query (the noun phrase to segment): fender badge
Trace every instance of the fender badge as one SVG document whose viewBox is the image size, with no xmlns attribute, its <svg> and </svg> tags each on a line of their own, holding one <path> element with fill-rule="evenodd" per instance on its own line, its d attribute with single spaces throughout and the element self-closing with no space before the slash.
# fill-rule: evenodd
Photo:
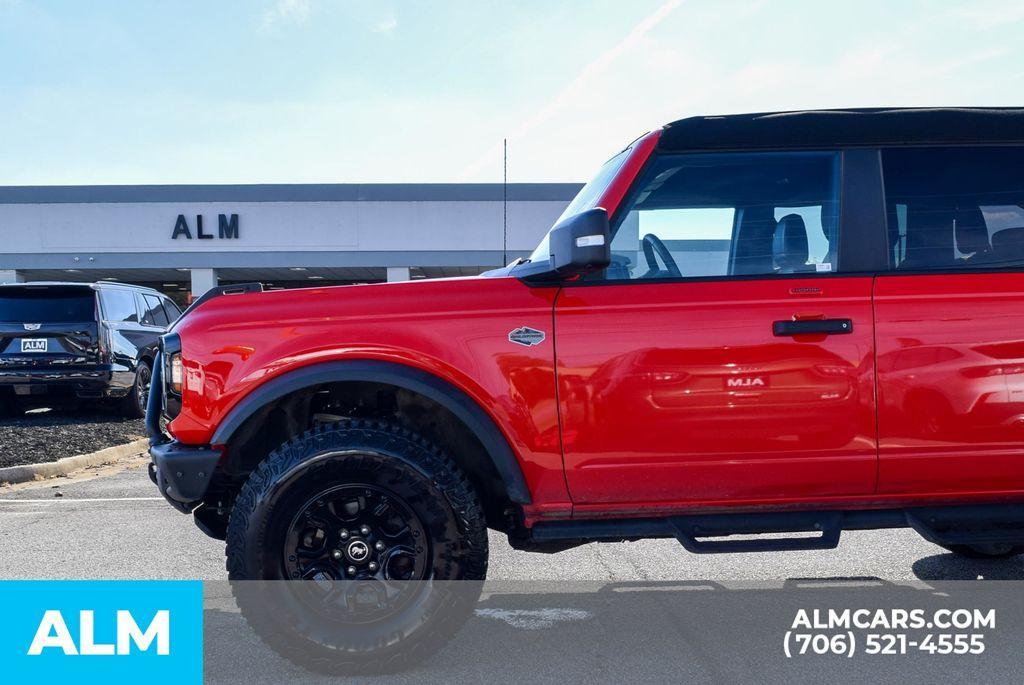
<svg viewBox="0 0 1024 685">
<path fill-rule="evenodd" d="M 529 327 L 523 326 L 509 332 L 508 337 L 508 341 L 525 346 L 534 346 L 543 342 L 547 335 L 542 331 L 534 329 Z"/>
</svg>

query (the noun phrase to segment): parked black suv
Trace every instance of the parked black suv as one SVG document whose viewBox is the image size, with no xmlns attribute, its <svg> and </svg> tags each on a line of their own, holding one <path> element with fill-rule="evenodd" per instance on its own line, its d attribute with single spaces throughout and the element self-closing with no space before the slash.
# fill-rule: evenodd
<svg viewBox="0 0 1024 685">
<path fill-rule="evenodd" d="M 38 282 L 0 285 L 0 415 L 16 415 L 29 408 L 44 406 L 73 406 L 89 400 L 107 400 L 118 404 L 125 415 L 136 418 L 144 415 L 150 384 L 153 359 L 158 338 L 180 314 L 178 307 L 167 297 L 152 289 L 112 283 L 93 283 Z"/>
</svg>

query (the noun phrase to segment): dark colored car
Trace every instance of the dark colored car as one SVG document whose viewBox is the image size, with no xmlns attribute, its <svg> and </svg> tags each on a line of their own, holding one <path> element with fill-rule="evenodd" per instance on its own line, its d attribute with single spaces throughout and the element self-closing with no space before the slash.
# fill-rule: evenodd
<svg viewBox="0 0 1024 685">
<path fill-rule="evenodd" d="M 0 285 L 0 415 L 16 415 L 29 408 L 45 406 L 73 406 L 84 402 L 100 400 L 117 404 L 125 415 L 136 418 L 144 415 L 151 380 L 153 359 L 159 337 L 181 312 L 169 298 L 150 288 L 110 283 L 83 284 L 79 283 L 40 282 Z"/>
<path fill-rule="evenodd" d="M 505 532 L 513 548 L 551 553 L 589 542 L 671 537 L 698 554 L 835 548 L 844 530 L 911 527 L 931 542 L 963 555 L 1009 558 L 1024 551 L 1024 108 L 1014 109 L 893 109 L 771 113 L 683 119 L 639 138 L 611 160 L 574 200 L 531 257 L 474 278 L 269 292 L 229 285 L 207 294 L 164 337 L 147 424 L 152 440 L 152 477 L 168 501 L 226 544 L 229 573 L 243 612 L 262 637 L 285 655 L 336 672 L 390 668 L 430 653 L 439 637 L 471 613 L 475 597 L 454 592 L 486 577 L 489 529 Z M 364 589 L 390 613 L 369 620 L 353 614 Z M 387 595 L 396 581 L 424 581 L 408 595 Z M 293 600 L 281 586 L 307 597 Z"/>
</svg>

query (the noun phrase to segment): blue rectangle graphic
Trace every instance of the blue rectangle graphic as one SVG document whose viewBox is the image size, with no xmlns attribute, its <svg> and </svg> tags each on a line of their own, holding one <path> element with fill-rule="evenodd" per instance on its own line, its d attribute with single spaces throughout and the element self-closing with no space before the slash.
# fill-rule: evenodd
<svg viewBox="0 0 1024 685">
<path fill-rule="evenodd" d="M 168 683 L 181 685 L 202 683 L 203 672 L 203 590 L 201 581 L 0 581 L 0 605 L 4 612 L 4 620 L 0 622 L 0 659 L 7 682 L 145 682 L 149 685 Z"/>
</svg>

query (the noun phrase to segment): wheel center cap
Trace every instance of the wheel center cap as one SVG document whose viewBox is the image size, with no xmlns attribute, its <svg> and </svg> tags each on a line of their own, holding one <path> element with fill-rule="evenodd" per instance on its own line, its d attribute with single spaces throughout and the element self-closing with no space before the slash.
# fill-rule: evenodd
<svg viewBox="0 0 1024 685">
<path fill-rule="evenodd" d="M 370 555 L 370 549 L 367 543 L 361 540 L 355 540 L 350 543 L 346 549 L 346 553 L 350 560 L 357 563 L 360 563 L 366 560 Z"/>
</svg>

